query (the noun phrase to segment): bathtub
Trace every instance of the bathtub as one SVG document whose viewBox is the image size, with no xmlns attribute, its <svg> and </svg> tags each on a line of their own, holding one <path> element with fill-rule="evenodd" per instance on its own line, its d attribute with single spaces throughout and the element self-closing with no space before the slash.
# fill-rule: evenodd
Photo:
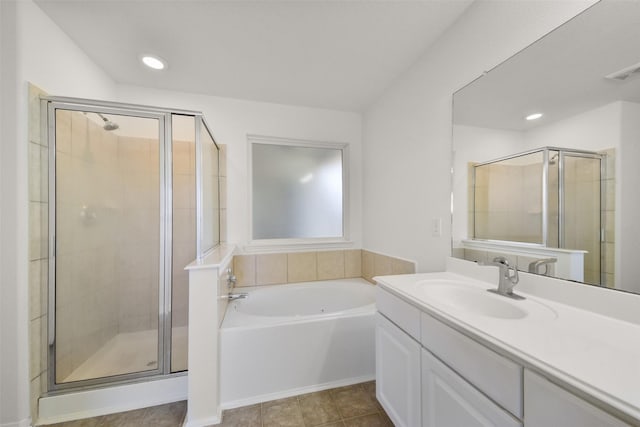
<svg viewBox="0 0 640 427">
<path fill-rule="evenodd" d="M 228 305 L 220 332 L 221 386 L 221 406 L 226 409 L 375 379 L 375 287 L 363 279 L 341 279 L 337 280 L 236 289 L 249 294 L 248 298 L 234 301 Z"/>
</svg>

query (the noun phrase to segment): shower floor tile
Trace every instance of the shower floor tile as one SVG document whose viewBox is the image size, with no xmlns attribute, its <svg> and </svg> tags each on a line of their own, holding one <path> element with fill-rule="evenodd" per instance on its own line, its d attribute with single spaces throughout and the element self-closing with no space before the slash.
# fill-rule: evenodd
<svg viewBox="0 0 640 427">
<path fill-rule="evenodd" d="M 251 427 L 282 426 L 305 427 L 353 427 L 357 426 L 368 427 L 393 427 L 393 424 L 377 401 L 375 395 L 375 381 L 287 398 L 223 411 L 223 420 L 219 426 L 230 427 Z M 56 424 L 50 427 L 111 427 L 136 426 L 181 427 L 184 420 L 187 408 L 186 401 L 99 417 Z"/>
<path fill-rule="evenodd" d="M 63 382 L 69 382 L 97 378 L 101 378 L 123 374 L 157 369 L 157 342 L 158 334 L 157 330 L 146 330 L 144 331 L 118 334 L 114 337 L 65 378 Z M 172 358 L 172 366 L 178 366 L 180 371 L 186 369 L 187 347 L 186 341 L 187 333 L 187 327 L 176 327 L 172 329 L 174 342 Z"/>
</svg>

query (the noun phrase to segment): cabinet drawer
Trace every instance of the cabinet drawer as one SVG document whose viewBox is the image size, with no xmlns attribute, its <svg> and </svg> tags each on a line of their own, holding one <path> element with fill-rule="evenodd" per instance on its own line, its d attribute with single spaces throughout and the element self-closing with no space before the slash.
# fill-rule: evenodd
<svg viewBox="0 0 640 427">
<path fill-rule="evenodd" d="M 504 408 L 519 418 L 523 416 L 522 399 L 522 367 L 467 337 L 427 314 L 422 313 L 421 320 L 421 344 L 464 378 Z"/>
<path fill-rule="evenodd" d="M 420 341 L 420 310 L 412 305 L 406 302 L 380 287 L 376 285 L 376 300 L 377 310 L 389 319 L 416 340 Z"/>
<path fill-rule="evenodd" d="M 543 427 L 555 425 L 560 426 L 601 427 L 622 427 L 628 425 L 598 408 L 532 372 L 525 370 L 524 381 L 526 423 L 527 427 Z"/>
<path fill-rule="evenodd" d="M 422 349 L 422 399 L 423 427 L 461 426 L 470 427 L 484 427 L 488 426 L 511 427 L 521 427 L 522 423 L 497 405 L 427 351 Z"/>
</svg>

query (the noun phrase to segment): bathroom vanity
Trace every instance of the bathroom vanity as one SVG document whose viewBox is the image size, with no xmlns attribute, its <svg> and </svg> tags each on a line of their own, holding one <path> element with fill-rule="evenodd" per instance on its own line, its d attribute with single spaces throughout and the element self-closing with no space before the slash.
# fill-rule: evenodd
<svg viewBox="0 0 640 427">
<path fill-rule="evenodd" d="M 376 374 L 378 399 L 396 426 L 416 427 L 479 426 L 619 426 L 640 425 L 640 323 L 633 320 L 633 304 L 640 307 L 640 298 L 524 273 L 514 291 L 527 299 L 516 301 L 487 291 L 497 285 L 497 269 L 450 258 L 447 272 L 377 277 Z M 620 315 L 587 310 L 593 299 L 627 298 L 619 309 Z M 577 304 L 566 304 L 573 299 Z M 557 298 L 547 298 L 555 293 Z"/>
</svg>

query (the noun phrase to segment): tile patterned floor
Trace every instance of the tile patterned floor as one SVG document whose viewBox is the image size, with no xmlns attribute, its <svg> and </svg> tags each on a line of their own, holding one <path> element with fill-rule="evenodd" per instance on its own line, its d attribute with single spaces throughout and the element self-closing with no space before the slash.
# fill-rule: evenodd
<svg viewBox="0 0 640 427">
<path fill-rule="evenodd" d="M 392 423 L 378 402 L 375 397 L 375 381 L 364 383 L 307 394 L 224 411 L 221 426 L 227 427 L 393 427 Z M 186 402 L 177 402 L 171 404 L 88 419 L 56 424 L 51 427 L 127 427 L 131 426 L 176 427 L 181 426 L 186 413 Z"/>
</svg>

